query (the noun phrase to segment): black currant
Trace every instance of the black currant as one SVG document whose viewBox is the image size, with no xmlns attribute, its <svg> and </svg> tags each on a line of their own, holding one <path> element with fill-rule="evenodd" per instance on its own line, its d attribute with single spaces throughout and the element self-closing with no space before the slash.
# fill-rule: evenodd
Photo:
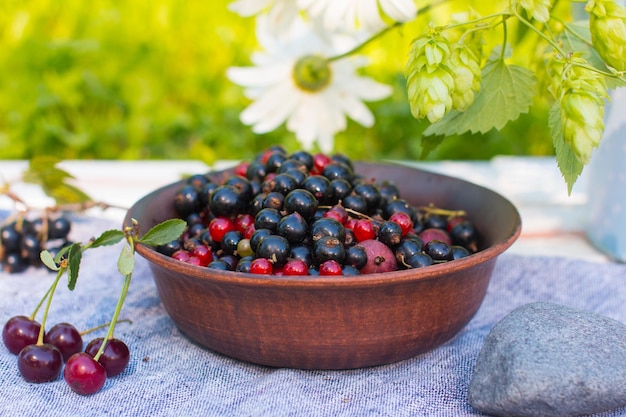
<svg viewBox="0 0 626 417">
<path fill-rule="evenodd" d="M 199 211 L 201 204 L 199 193 L 192 185 L 185 185 L 179 190 L 177 192 L 174 197 L 174 208 L 179 217 L 185 218 L 191 213 Z"/>
<path fill-rule="evenodd" d="M 319 205 L 318 201 L 312 193 L 303 189 L 295 189 L 286 195 L 283 206 L 284 210 L 288 213 L 298 212 L 304 219 L 308 219 L 314 215 Z"/>
<path fill-rule="evenodd" d="M 449 245 L 445 242 L 434 239 L 436 240 L 431 240 L 425 244 L 424 248 L 424 252 L 430 256 L 434 261 L 447 261 L 452 260 L 452 251 Z"/>
<path fill-rule="evenodd" d="M 284 237 L 277 235 L 270 235 L 261 240 L 255 252 L 256 256 L 268 259 L 276 266 L 281 266 L 286 263 L 291 253 L 289 242 Z"/>
<path fill-rule="evenodd" d="M 329 260 L 333 260 L 341 264 L 343 264 L 346 253 L 345 248 L 341 240 L 332 236 L 324 236 L 314 241 L 313 256 L 315 261 L 318 265 Z"/>
<path fill-rule="evenodd" d="M 368 258 L 367 253 L 363 247 L 358 245 L 347 247 L 343 264 L 350 266 L 352 266 L 360 270 L 362 268 L 366 265 Z"/>
<path fill-rule="evenodd" d="M 228 217 L 233 214 L 242 212 L 245 206 L 245 201 L 238 189 L 232 186 L 223 185 L 215 189 L 210 198 L 209 208 L 213 215 L 217 217 Z"/>
<path fill-rule="evenodd" d="M 308 236 L 308 225 L 306 221 L 297 211 L 281 218 L 278 224 L 277 233 L 278 234 L 284 237 L 291 243 L 300 243 Z"/>
<path fill-rule="evenodd" d="M 337 220 L 333 218 L 328 217 L 324 217 L 319 219 L 312 223 L 310 227 L 310 231 L 311 239 L 315 241 L 325 236 L 329 236 L 337 238 L 342 243 L 345 239 L 345 227 Z"/>
<path fill-rule="evenodd" d="M 277 210 L 272 208 L 262 208 L 256 215 L 254 219 L 254 226 L 256 230 L 261 229 L 268 229 L 272 231 L 276 231 L 278 224 L 282 217 L 281 213 Z"/>
</svg>

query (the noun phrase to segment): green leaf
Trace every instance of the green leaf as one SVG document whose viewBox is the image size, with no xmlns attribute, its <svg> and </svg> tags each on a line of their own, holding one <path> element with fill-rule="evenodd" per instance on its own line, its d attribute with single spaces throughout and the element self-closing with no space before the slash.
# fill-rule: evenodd
<svg viewBox="0 0 626 417">
<path fill-rule="evenodd" d="M 90 248 L 96 248 L 102 246 L 108 246 L 116 244 L 120 242 L 124 237 L 124 232 L 120 230 L 108 230 L 104 232 L 90 243 Z"/>
<path fill-rule="evenodd" d="M 549 126 L 551 133 L 556 156 L 557 164 L 566 183 L 568 188 L 568 194 L 570 196 L 573 186 L 583 170 L 584 166 L 578 159 L 564 139 L 562 129 L 562 122 L 560 114 L 560 102 L 557 102 L 551 107 L 549 115 Z"/>
<path fill-rule="evenodd" d="M 134 255 L 133 251 L 129 245 L 125 245 L 120 253 L 118 260 L 118 270 L 122 275 L 126 276 L 132 273 L 134 268 Z"/>
<path fill-rule="evenodd" d="M 155 246 L 162 245 L 180 237 L 185 230 L 186 226 L 186 221 L 179 219 L 169 219 L 154 226 L 142 237 L 138 241 L 144 244 Z"/>
<path fill-rule="evenodd" d="M 39 156 L 31 159 L 27 170 L 23 173 L 22 178 L 24 182 L 31 183 L 39 185 L 46 194 L 55 200 L 57 204 L 78 203 L 91 200 L 88 195 L 76 187 L 67 182 L 75 178 L 66 171 L 57 167 L 57 165 L 60 161 L 56 156 Z"/>
<path fill-rule="evenodd" d="M 517 119 L 520 114 L 528 112 L 532 103 L 537 81 L 535 76 L 529 69 L 514 65 L 508 65 L 501 59 L 492 59 L 487 62 L 482 73 L 481 91 L 476 95 L 474 103 L 464 112 L 452 111 L 441 120 L 426 129 L 423 135 L 442 135 L 446 136 L 463 134 L 467 132 L 476 133 L 486 133 L 493 129 L 501 130 L 509 121 Z"/>
<path fill-rule="evenodd" d="M 50 269 L 54 271 L 58 271 L 60 269 L 59 268 L 50 252 L 46 250 L 44 250 L 40 252 L 40 258 L 44 264 L 45 265 Z"/>
<path fill-rule="evenodd" d="M 78 243 L 74 243 L 69 247 L 68 254 L 68 288 L 73 291 L 75 288 L 78 277 L 80 264 L 82 257 L 82 251 Z"/>
</svg>

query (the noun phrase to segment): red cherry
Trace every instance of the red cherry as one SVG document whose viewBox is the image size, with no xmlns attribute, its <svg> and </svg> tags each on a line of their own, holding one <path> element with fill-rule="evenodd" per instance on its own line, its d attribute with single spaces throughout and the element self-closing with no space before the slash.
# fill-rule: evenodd
<svg viewBox="0 0 626 417">
<path fill-rule="evenodd" d="M 63 364 L 63 360 L 61 352 L 53 345 L 44 343 L 40 345 L 32 344 L 25 347 L 21 350 L 18 356 L 18 368 L 21 375 L 26 381 L 36 383 L 48 382 L 56 380 L 60 374 Z"/>
<path fill-rule="evenodd" d="M 17 355 L 25 347 L 32 344 L 36 344 L 39 334 L 41 326 L 38 322 L 32 320 L 28 317 L 22 315 L 18 316 L 14 316 L 7 321 L 3 329 L 2 335 L 4 344 L 10 352 Z"/>
<path fill-rule="evenodd" d="M 100 390 L 103 386 L 107 378 L 107 374 L 103 365 L 98 362 L 91 356 L 84 352 L 77 352 L 68 359 L 64 369 L 64 379 L 73 391 L 82 395 L 90 395 Z"/>
<path fill-rule="evenodd" d="M 83 340 L 81 334 L 72 324 L 66 323 L 58 323 L 51 328 L 44 336 L 44 342 L 51 344 L 57 347 L 61 353 L 65 362 L 75 353 L 82 351 L 83 347 Z"/>
<path fill-rule="evenodd" d="M 121 373 L 127 366 L 130 360 L 130 352 L 126 344 L 122 341 L 116 338 L 108 339 L 103 352 L 98 361 L 102 364 L 106 371 L 107 376 L 112 377 Z M 95 357 L 104 339 L 105 338 L 96 338 L 91 341 L 84 350 L 90 357 Z"/>
</svg>

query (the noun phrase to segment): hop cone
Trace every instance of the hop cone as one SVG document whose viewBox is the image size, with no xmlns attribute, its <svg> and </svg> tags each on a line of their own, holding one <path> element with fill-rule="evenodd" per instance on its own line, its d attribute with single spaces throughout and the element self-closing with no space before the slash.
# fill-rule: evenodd
<svg viewBox="0 0 626 417">
<path fill-rule="evenodd" d="M 520 0 L 519 4 L 523 8 L 536 20 L 544 23 L 548 21 L 550 17 L 550 10 L 552 6 L 551 0 Z"/>
<path fill-rule="evenodd" d="M 560 78 L 561 82 L 558 88 L 557 97 L 560 106 L 562 134 L 565 141 L 582 164 L 587 164 L 590 159 L 593 149 L 598 146 L 603 135 L 604 127 L 604 103 L 608 96 L 604 79 L 596 73 L 575 64 L 587 63 L 581 58 L 573 58 L 574 65 L 564 65 L 562 74 Z"/>
<path fill-rule="evenodd" d="M 619 71 L 626 71 L 626 8 L 619 5 L 613 0 L 590 0 L 584 9 L 590 14 L 590 18 L 589 22 L 592 42 L 594 47 L 605 62 Z"/>
<path fill-rule="evenodd" d="M 464 45 L 458 44 L 453 50 L 450 59 L 450 65 L 454 74 L 454 89 L 451 95 L 453 109 L 460 111 L 464 111 L 474 102 L 475 92 L 480 90 L 481 76 L 481 70 L 478 58 L 471 49 Z"/>
<path fill-rule="evenodd" d="M 449 41 L 437 34 L 431 36 L 419 38 L 413 43 L 406 70 L 408 95 L 412 113 L 415 118 L 420 119 L 427 117 L 431 123 L 437 122 L 447 114 L 452 107 L 452 101 L 451 94 L 454 88 L 454 80 L 453 73 L 448 66 L 450 55 Z"/>
</svg>

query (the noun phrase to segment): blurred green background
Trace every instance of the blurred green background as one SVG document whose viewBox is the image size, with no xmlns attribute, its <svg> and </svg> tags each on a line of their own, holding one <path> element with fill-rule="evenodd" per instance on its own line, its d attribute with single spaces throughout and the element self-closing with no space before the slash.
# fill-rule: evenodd
<svg viewBox="0 0 626 417">
<path fill-rule="evenodd" d="M 248 103 L 241 88 L 225 78 L 225 70 L 231 65 L 249 65 L 249 55 L 256 48 L 253 20 L 242 18 L 227 10 L 225 0 L 135 0 L 131 1 L 95 0 L 1 0 L 0 5 L 0 159 L 28 159 L 38 155 L 55 155 L 63 159 L 197 159 L 210 163 L 218 159 L 245 159 L 272 144 L 283 144 L 289 151 L 300 148 L 292 135 L 283 128 L 265 135 L 256 135 L 239 121 L 239 114 Z M 431 152 L 432 138 L 423 143 L 421 133 L 426 126 L 411 116 L 405 93 L 404 66 L 411 39 L 420 33 L 420 20 L 375 40 L 365 51 L 375 63 L 364 71 L 377 80 L 394 86 L 394 95 L 386 100 L 369 104 L 377 119 L 375 127 L 368 129 L 350 121 L 348 129 L 336 137 L 336 150 L 357 159 L 486 159 L 498 154 L 549 155 L 553 152 L 547 127 L 546 104 L 538 103 L 530 113 L 511 123 L 500 132 L 446 138 Z"/>
</svg>

